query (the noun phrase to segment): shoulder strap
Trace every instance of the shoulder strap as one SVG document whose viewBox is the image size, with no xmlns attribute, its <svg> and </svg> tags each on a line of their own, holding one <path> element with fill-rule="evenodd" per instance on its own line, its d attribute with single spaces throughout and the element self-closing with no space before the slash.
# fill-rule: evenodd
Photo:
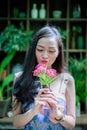
<svg viewBox="0 0 87 130">
<path fill-rule="evenodd" d="M 68 81 L 69 81 L 68 75 L 65 73 L 63 73 L 61 77 L 61 79 L 59 91 L 61 94 L 65 94 Z"/>
</svg>

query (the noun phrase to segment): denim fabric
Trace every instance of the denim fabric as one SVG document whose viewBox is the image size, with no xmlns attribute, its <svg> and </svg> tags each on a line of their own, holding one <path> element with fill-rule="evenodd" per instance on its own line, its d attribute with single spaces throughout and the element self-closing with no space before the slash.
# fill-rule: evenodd
<svg viewBox="0 0 87 130">
<path fill-rule="evenodd" d="M 24 130 L 66 130 L 62 125 L 58 123 L 59 124 L 56 124 L 52 123 L 49 119 L 49 109 L 45 106 L 44 105 L 43 110 L 40 114 L 39 112 L 38 115 L 37 115 L 27 124 L 25 126 Z M 58 103 L 64 105 L 64 113 L 66 113 L 66 103 L 63 99 L 59 98 L 58 99 Z M 28 106 L 30 107 L 28 109 L 32 108 L 34 104 L 32 104 Z"/>
</svg>

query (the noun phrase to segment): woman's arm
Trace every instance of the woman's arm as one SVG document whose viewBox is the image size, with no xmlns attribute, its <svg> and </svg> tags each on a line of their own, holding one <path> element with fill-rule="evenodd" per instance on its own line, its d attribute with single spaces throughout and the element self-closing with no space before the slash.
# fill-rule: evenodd
<svg viewBox="0 0 87 130">
<path fill-rule="evenodd" d="M 76 118 L 75 113 L 75 83 L 73 77 L 70 75 L 68 84 L 66 85 L 68 85 L 66 91 L 66 98 L 67 112 L 64 118 L 64 121 L 61 120 L 60 122 L 64 127 L 69 128 L 73 128 L 75 125 Z"/>
<path fill-rule="evenodd" d="M 22 113 L 21 106 L 21 102 L 17 102 L 17 106 L 16 107 L 12 109 L 13 113 L 13 125 L 17 128 L 21 127 L 25 125 L 34 117 L 35 113 L 34 112 L 34 108 L 27 111 L 28 112 Z M 16 103 L 15 97 L 13 95 L 12 100 L 13 103 L 11 104 L 14 104 L 14 99 Z"/>
<path fill-rule="evenodd" d="M 16 96 L 13 95 L 12 98 L 12 105 L 13 119 L 13 125 L 17 128 L 21 127 L 25 125 L 34 117 L 35 113 L 34 112 L 34 108 L 27 111 L 28 112 L 22 113 L 22 107 L 21 102 L 17 102 L 17 100 Z M 23 73 L 21 72 L 17 73 L 16 72 L 14 79 L 14 83 L 12 84 L 15 84 L 16 79 Z"/>
<path fill-rule="evenodd" d="M 46 100 L 47 95 L 46 97 L 40 96 L 46 94 L 47 94 L 49 90 L 47 89 L 40 89 L 40 90 L 37 95 L 35 99 L 34 106 L 33 108 L 24 113 L 22 113 L 22 111 L 21 107 L 22 109 L 21 102 L 17 102 L 17 100 L 14 100 L 17 98 L 14 96 L 12 97 L 13 111 L 13 123 L 16 128 L 18 128 L 24 126 L 30 121 L 32 120 L 32 118 L 40 112 L 41 112 L 43 106 L 46 105 L 47 105 L 47 100 L 46 102 L 47 98 Z M 13 106 L 16 104 L 16 107 Z"/>
<path fill-rule="evenodd" d="M 59 123 L 65 127 L 66 128 L 72 129 L 75 125 L 75 119 L 76 121 L 75 112 L 75 85 L 73 77 L 70 75 L 69 76 L 69 81 L 68 81 L 65 95 L 66 101 L 67 112 L 64 116 L 63 111 L 63 106 L 60 105 L 59 107 L 54 100 L 50 99 L 48 103 L 50 107 L 49 110 L 50 108 L 50 120 L 54 123 Z"/>
</svg>

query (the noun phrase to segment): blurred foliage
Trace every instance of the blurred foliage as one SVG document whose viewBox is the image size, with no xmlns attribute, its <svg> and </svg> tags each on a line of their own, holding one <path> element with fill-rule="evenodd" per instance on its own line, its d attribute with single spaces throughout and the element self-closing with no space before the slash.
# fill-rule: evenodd
<svg viewBox="0 0 87 130">
<path fill-rule="evenodd" d="M 12 90 L 12 86 L 9 86 L 7 89 L 7 87 L 13 80 L 13 75 L 14 74 L 10 73 L 7 75 L 6 76 L 1 82 L 0 85 L 0 100 L 2 100 L 5 98 L 4 94 L 5 96 L 5 92 Z M 5 68 L 6 68 L 13 58 L 16 52 L 17 51 L 13 51 L 9 53 L 8 53 L 5 58 L 4 58 L 0 64 L 0 80 L 2 77 L 2 75 Z"/>
<path fill-rule="evenodd" d="M 28 31 L 23 29 L 25 28 L 24 27 L 23 23 L 20 23 L 20 28 L 19 29 L 17 28 L 12 24 L 9 25 L 1 32 L 0 37 L 0 48 L 6 52 L 10 52 L 14 50 L 19 51 L 21 51 L 26 50 L 27 44 L 28 43 L 32 40 L 32 36 L 34 31 L 32 30 Z"/>
<path fill-rule="evenodd" d="M 87 76 L 86 71 L 87 60 L 82 58 L 79 59 L 71 57 L 69 59 L 69 70 L 70 72 L 73 76 L 75 80 L 76 94 L 76 103 L 80 102 L 80 101 L 84 102 L 85 101 L 87 96 L 86 85 L 86 80 Z"/>
<path fill-rule="evenodd" d="M 16 53 L 16 51 L 21 51 L 26 50 L 27 46 L 28 43 L 32 40 L 32 36 L 34 31 L 32 30 L 29 31 L 25 30 L 24 31 L 24 26 L 22 22 L 20 23 L 20 27 L 19 29 L 17 28 L 12 24 L 9 25 L 1 32 L 0 37 L 0 49 L 4 51 L 6 54 L 6 55 L 2 61 L 1 60 L 0 67 L 0 99 L 4 99 L 5 97 L 5 92 L 12 90 L 11 82 L 13 81 L 13 74 L 11 73 L 7 74 L 4 78 L 5 79 L 2 79 L 2 75 L 4 70 L 7 69 L 8 65 L 10 64 Z"/>
</svg>

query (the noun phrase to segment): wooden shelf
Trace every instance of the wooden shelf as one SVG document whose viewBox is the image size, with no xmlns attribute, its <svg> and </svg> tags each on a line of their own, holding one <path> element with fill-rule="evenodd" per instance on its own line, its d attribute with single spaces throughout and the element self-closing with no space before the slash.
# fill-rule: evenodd
<svg viewBox="0 0 87 130">
<path fill-rule="evenodd" d="M 68 65 L 69 60 L 70 56 L 76 56 L 77 60 L 81 54 L 85 58 L 83 59 L 87 59 L 87 6 L 86 4 L 82 4 L 83 1 L 82 0 L 80 1 L 76 0 L 78 1 L 67 0 L 63 1 L 64 0 L 58 1 L 56 0 L 55 2 L 50 0 L 45 1 L 43 0 L 42 1 L 45 4 L 46 12 L 46 18 L 42 19 L 39 18 L 39 17 L 36 19 L 32 19 L 30 15 L 32 6 L 35 1 L 36 3 L 36 0 L 27 0 L 25 1 L 21 0 L 21 6 L 19 6 L 19 1 L 15 0 L 11 1 L 12 0 L 1 0 L 0 7 L 1 7 L 0 16 L 0 33 L 9 23 L 16 25 L 14 26 L 19 26 L 20 22 L 22 21 L 26 30 L 34 30 L 34 32 L 38 30 L 41 27 L 46 24 L 52 24 L 56 26 L 56 27 L 60 27 L 68 31 L 68 32 L 64 45 L 65 48 L 64 53 L 65 51 L 66 64 Z M 82 49 L 78 49 L 77 45 L 75 49 L 74 50 L 71 46 L 72 42 L 72 27 L 74 26 L 81 26 L 82 28 L 82 34 L 84 38 L 84 48 Z M 73 7 L 76 2 L 77 5 L 77 1 L 81 6 L 81 17 L 79 18 L 72 18 L 72 15 Z M 9 65 L 9 71 L 11 70 L 14 65 L 14 64 L 19 63 L 21 64 L 23 60 L 21 57 L 25 58 L 24 57 L 25 55 L 20 56 L 21 52 L 17 52 L 16 57 L 15 55 L 15 60 L 10 64 Z M 16 19 L 13 15 L 13 9 L 17 6 L 18 10 L 19 8 L 19 13 L 23 11 L 24 12 L 26 13 L 26 17 L 22 18 L 18 17 Z M 82 124 L 82 125 L 86 124 L 87 126 L 87 115 L 82 115 L 79 117 L 77 117 L 76 122 L 77 125 Z M 60 9 L 61 10 L 63 15 L 62 16 L 61 18 L 53 18 L 52 15 L 52 11 L 56 9 Z M 12 118 L 6 118 L 8 117 L 1 119 L 0 118 L 0 123 L 7 123 L 12 124 Z M 40 0 L 38 0 L 37 2 L 38 10 L 40 7 L 41 2 Z M 85 111 L 87 111 L 87 103 L 86 101 L 84 106 Z M 86 79 L 86 90 L 87 88 L 87 77 Z M 0 54 L 2 51 L 3 50 L 0 50 Z M 3 4 L 6 3 L 5 5 Z M 86 71 L 87 73 L 87 68 Z M 18 59 L 20 58 L 20 60 Z M 52 6 L 53 5 L 55 6 Z M 76 42 L 77 44 L 77 41 Z"/>
<path fill-rule="evenodd" d="M 87 114 L 85 114 L 81 115 L 81 116 L 76 118 L 76 125 L 87 125 Z"/>
</svg>

